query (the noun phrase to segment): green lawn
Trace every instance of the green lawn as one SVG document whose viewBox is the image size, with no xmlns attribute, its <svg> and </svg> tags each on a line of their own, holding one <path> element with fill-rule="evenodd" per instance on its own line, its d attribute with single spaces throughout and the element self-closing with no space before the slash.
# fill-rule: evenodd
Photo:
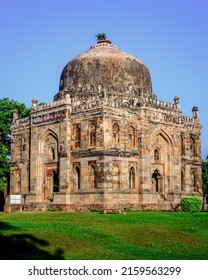
<svg viewBox="0 0 208 280">
<path fill-rule="evenodd" d="M 208 212 L 193 213 L 175 212 L 128 212 L 125 214 L 100 214 L 96 212 L 51 212 L 33 213 L 0 213 L 0 259 L 74 259 L 78 260 L 87 259 L 97 259 L 101 260 L 108 259 L 125 259 L 129 260 L 136 259 L 162 259 L 166 260 L 175 259 L 182 259 L 186 260 L 193 259 L 208 259 Z"/>
</svg>

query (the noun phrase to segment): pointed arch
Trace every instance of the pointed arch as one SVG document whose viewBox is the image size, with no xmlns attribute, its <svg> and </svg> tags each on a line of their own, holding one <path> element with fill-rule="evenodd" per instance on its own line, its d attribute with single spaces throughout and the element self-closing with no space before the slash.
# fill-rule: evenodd
<svg viewBox="0 0 208 280">
<path fill-rule="evenodd" d="M 89 186 L 91 189 L 96 188 L 96 168 L 95 164 L 91 164 L 90 162 L 89 167 Z"/>
<path fill-rule="evenodd" d="M 196 155 L 196 136 L 194 135 L 190 135 L 190 149 L 192 157 L 195 157 Z"/>
<path fill-rule="evenodd" d="M 129 139 L 130 145 L 134 147 L 135 145 L 135 141 L 136 135 L 135 131 L 136 132 L 135 128 L 131 125 L 129 128 Z"/>
<path fill-rule="evenodd" d="M 81 174 L 80 169 L 77 165 L 75 168 L 75 170 L 76 178 L 75 176 L 76 182 L 76 189 L 81 189 Z"/>
<path fill-rule="evenodd" d="M 54 160 L 55 158 L 55 148 L 52 146 L 50 146 L 48 152 L 49 161 L 50 160 Z"/>
<path fill-rule="evenodd" d="M 152 164 L 159 156 L 159 161 L 164 162 L 166 162 L 166 164 L 170 164 L 170 160 L 174 152 L 173 145 L 173 141 L 171 137 L 163 130 L 161 129 L 157 129 L 151 136 L 151 150 Z"/>
<path fill-rule="evenodd" d="M 112 170 L 113 182 L 113 186 L 116 190 L 117 189 L 120 187 L 120 170 L 119 163 L 117 162 L 113 162 Z"/>
<path fill-rule="evenodd" d="M 56 133 L 52 130 L 50 129 L 46 129 L 39 138 L 39 150 L 38 155 L 36 158 L 37 170 L 38 176 L 38 180 L 37 187 L 39 192 L 43 192 L 44 193 L 44 197 L 50 196 L 52 192 L 58 192 L 59 190 L 59 162 L 58 141 L 58 137 Z"/>
<path fill-rule="evenodd" d="M 129 170 L 129 189 L 134 189 L 135 187 L 135 168 L 132 166 Z"/>
<path fill-rule="evenodd" d="M 157 148 L 155 148 L 154 153 L 154 159 L 155 161 L 159 161 L 160 159 L 160 150 L 157 146 Z"/>
<path fill-rule="evenodd" d="M 90 141 L 90 146 L 96 146 L 96 125 L 93 123 L 91 123 L 89 127 L 89 135 L 90 139 L 89 143 Z"/>
<path fill-rule="evenodd" d="M 151 138 L 152 138 L 154 142 L 155 138 L 156 140 L 158 136 L 160 136 L 164 139 L 169 143 L 172 148 L 173 144 L 173 141 L 171 137 L 162 129 L 158 129 L 153 133 Z"/>
<path fill-rule="evenodd" d="M 151 147 L 150 151 L 151 165 L 151 171 L 150 176 L 153 176 L 152 175 L 157 168 L 160 172 L 163 181 L 161 181 L 163 186 L 162 188 L 167 192 L 175 190 L 174 189 L 174 179 L 173 174 L 172 159 L 174 155 L 173 142 L 171 136 L 166 133 L 167 132 L 160 128 L 158 130 L 158 128 L 151 134 L 150 139 Z"/>
<path fill-rule="evenodd" d="M 80 148 L 81 142 L 81 126 L 80 124 L 76 124 L 74 128 L 74 134 L 75 144 L 75 148 Z"/>
<path fill-rule="evenodd" d="M 39 142 L 39 146 L 40 150 L 43 148 L 44 142 L 47 137 L 48 136 L 50 135 L 55 138 L 58 144 L 58 137 L 56 133 L 50 129 L 47 129 L 40 137 Z"/>
<path fill-rule="evenodd" d="M 117 122 L 115 122 L 112 127 L 113 136 L 112 134 L 113 138 L 112 136 L 113 140 L 113 144 L 115 145 L 118 145 L 120 140 L 119 134 L 120 132 L 120 128 Z"/>
<path fill-rule="evenodd" d="M 40 156 L 42 156 L 44 162 L 51 161 L 58 161 L 58 138 L 56 134 L 56 133 L 51 130 L 47 129 L 43 134 L 40 139 L 39 146 L 40 144 Z"/>
</svg>

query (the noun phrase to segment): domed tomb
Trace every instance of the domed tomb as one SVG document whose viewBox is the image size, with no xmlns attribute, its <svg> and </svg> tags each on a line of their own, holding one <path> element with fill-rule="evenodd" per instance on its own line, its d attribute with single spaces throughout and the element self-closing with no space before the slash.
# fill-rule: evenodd
<svg viewBox="0 0 208 280">
<path fill-rule="evenodd" d="M 116 93 L 125 95 L 130 92 L 138 95 L 142 90 L 146 96 L 152 96 L 152 87 L 150 74 L 148 69 L 142 61 L 127 53 L 122 51 L 117 47 L 111 44 L 110 41 L 106 40 L 96 44 L 87 51 L 79 55 L 69 62 L 64 68 L 61 75 L 60 82 L 59 93 L 54 98 L 54 100 L 58 100 L 64 97 L 66 92 L 72 96 L 80 93 L 90 93 L 97 92 L 98 88 L 103 90 L 107 93 Z"/>
</svg>

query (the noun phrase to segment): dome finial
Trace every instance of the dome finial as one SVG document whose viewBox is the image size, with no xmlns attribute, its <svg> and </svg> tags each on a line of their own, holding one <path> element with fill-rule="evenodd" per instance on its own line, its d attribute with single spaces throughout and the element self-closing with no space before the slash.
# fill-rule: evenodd
<svg viewBox="0 0 208 280">
<path fill-rule="evenodd" d="M 107 38 L 106 34 L 104 33 L 100 33 L 96 34 L 97 41 L 102 40 L 106 40 Z"/>
<path fill-rule="evenodd" d="M 105 33 L 99 33 L 95 35 L 97 39 L 97 43 L 99 44 L 100 43 L 110 43 L 111 45 L 111 41 L 106 39 L 108 38 L 107 37 Z"/>
</svg>

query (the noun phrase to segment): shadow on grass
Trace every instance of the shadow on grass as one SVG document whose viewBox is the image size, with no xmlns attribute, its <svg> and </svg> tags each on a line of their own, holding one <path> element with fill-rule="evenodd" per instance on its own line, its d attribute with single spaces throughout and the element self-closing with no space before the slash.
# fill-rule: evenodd
<svg viewBox="0 0 208 280">
<path fill-rule="evenodd" d="M 57 249 L 53 254 L 48 252 L 44 249 L 50 244 L 44 240 L 37 238 L 30 234 L 9 234 L 8 231 L 18 229 L 4 222 L 0 222 L 0 260 L 60 260 L 64 259 L 63 252 L 61 249 Z"/>
<path fill-rule="evenodd" d="M 4 194 L 1 190 L 0 193 L 0 210 L 1 212 L 4 211 L 4 206 L 5 202 L 4 198 Z"/>
</svg>

